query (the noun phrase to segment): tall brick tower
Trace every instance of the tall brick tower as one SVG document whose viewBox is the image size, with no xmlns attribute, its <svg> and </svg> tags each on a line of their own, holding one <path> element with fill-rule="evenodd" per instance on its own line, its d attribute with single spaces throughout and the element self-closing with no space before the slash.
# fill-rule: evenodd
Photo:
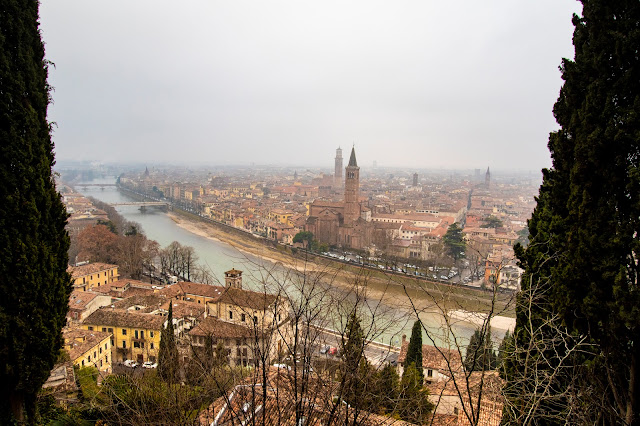
<svg viewBox="0 0 640 426">
<path fill-rule="evenodd" d="M 353 146 L 348 165 L 345 169 L 346 176 L 345 181 L 345 197 L 344 220 L 345 225 L 351 223 L 360 217 L 360 207 L 358 199 L 359 197 L 359 168 L 356 160 L 355 149 Z"/>
<path fill-rule="evenodd" d="M 485 176 L 485 185 L 487 188 L 491 188 L 490 187 L 491 176 L 490 171 L 488 166 Z"/>
<path fill-rule="evenodd" d="M 340 188 L 342 185 L 342 179 L 343 175 L 342 174 L 343 162 L 342 151 L 340 147 L 336 150 L 335 164 L 334 183 L 335 188 Z"/>
</svg>

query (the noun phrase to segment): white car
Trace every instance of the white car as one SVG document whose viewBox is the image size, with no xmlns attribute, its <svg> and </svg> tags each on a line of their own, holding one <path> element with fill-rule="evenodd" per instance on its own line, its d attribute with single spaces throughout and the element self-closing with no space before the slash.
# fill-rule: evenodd
<svg viewBox="0 0 640 426">
<path fill-rule="evenodd" d="M 157 363 L 153 363 L 149 361 L 145 362 L 142 364 L 143 368 L 157 368 Z"/>
<path fill-rule="evenodd" d="M 133 360 L 128 359 L 124 361 L 124 365 L 131 368 L 136 368 L 139 364 Z"/>
</svg>

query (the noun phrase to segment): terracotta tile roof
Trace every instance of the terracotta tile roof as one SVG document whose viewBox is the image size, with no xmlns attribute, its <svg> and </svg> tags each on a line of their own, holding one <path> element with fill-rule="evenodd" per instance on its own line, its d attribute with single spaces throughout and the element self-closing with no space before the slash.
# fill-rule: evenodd
<svg viewBox="0 0 640 426">
<path fill-rule="evenodd" d="M 81 356 L 89 350 L 99 344 L 101 341 L 110 337 L 112 333 L 97 331 L 92 331 L 75 328 L 63 331 L 63 337 L 65 341 L 65 348 L 69 353 L 70 358 L 72 361 Z"/>
<path fill-rule="evenodd" d="M 192 336 L 206 336 L 210 335 L 217 338 L 231 338 L 248 337 L 252 336 L 252 330 L 244 326 L 223 321 L 213 317 L 208 317 L 196 325 L 189 333 Z"/>
<path fill-rule="evenodd" d="M 277 296 L 262 292 L 257 292 L 249 290 L 234 288 L 227 288 L 225 292 L 221 295 L 217 301 L 220 302 L 234 305 L 246 308 L 258 310 L 265 310 L 277 300 Z"/>
<path fill-rule="evenodd" d="M 153 330 L 160 330 L 166 320 L 164 316 L 145 313 L 129 312 L 125 310 L 118 310 L 111 308 L 101 308 L 90 315 L 83 321 L 83 325 L 109 326 L 116 327 L 128 327 Z"/>
<path fill-rule="evenodd" d="M 199 424 L 222 426 L 242 424 L 251 424 L 254 420 L 261 425 L 272 426 L 296 426 L 296 402 L 292 396 L 294 385 L 293 371 L 282 368 L 270 367 L 267 375 L 266 390 L 266 400 L 263 394 L 264 387 L 259 372 L 233 388 L 229 394 L 218 399 L 199 414 Z M 307 388 L 306 397 L 302 399 L 302 406 L 297 407 L 304 411 L 304 426 L 336 426 L 344 424 L 346 415 L 343 403 L 335 406 L 332 400 L 332 385 L 312 374 L 305 381 Z M 358 424 L 364 426 L 408 426 L 413 424 L 407 422 L 362 411 L 357 420 Z M 301 380 L 298 376 L 298 387 Z"/>
<path fill-rule="evenodd" d="M 166 287 L 159 292 L 166 295 L 169 297 L 175 297 L 179 295 L 188 295 L 201 296 L 216 299 L 224 292 L 225 288 L 220 286 L 189 282 L 180 282 Z"/>
<path fill-rule="evenodd" d="M 115 309 L 126 310 L 131 307 L 136 306 L 144 307 L 138 312 L 145 313 L 149 313 L 161 307 L 162 305 L 167 303 L 167 299 L 166 296 L 158 294 L 145 294 L 141 295 L 134 295 L 118 301 L 113 304 Z"/>
<path fill-rule="evenodd" d="M 172 301 L 167 301 L 160 307 L 168 312 L 169 307 L 169 303 L 173 303 L 173 309 L 172 313 L 174 318 L 198 318 L 204 315 L 206 309 L 205 305 L 194 302 L 177 300 L 170 300 Z"/>
<path fill-rule="evenodd" d="M 71 294 L 69 300 L 69 310 L 76 310 L 81 311 L 85 309 L 87 304 L 97 297 L 99 295 L 94 293 L 89 292 L 85 292 L 74 290 Z"/>
<path fill-rule="evenodd" d="M 462 360 L 459 352 L 455 350 L 432 346 L 423 344 L 422 348 L 423 364 L 423 369 L 431 369 L 440 371 L 449 376 L 451 371 L 460 371 L 462 367 Z M 398 357 L 398 363 L 404 363 L 407 353 L 409 341 L 405 339 L 402 344 L 400 353 Z"/>
<path fill-rule="evenodd" d="M 119 267 L 116 265 L 97 262 L 78 266 L 69 266 L 67 270 L 71 273 L 73 278 L 76 278 L 108 270 Z"/>
</svg>

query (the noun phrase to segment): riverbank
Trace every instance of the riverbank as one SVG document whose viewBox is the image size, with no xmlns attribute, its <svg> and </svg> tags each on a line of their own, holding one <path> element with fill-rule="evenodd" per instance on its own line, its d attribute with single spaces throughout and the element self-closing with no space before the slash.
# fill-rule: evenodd
<svg viewBox="0 0 640 426">
<path fill-rule="evenodd" d="M 230 232 L 224 226 L 205 221 L 195 215 L 176 210 L 169 213 L 169 217 L 181 228 L 194 234 L 230 245 L 241 253 L 248 253 L 272 264 L 279 264 L 302 273 L 322 273 L 331 278 L 332 284 L 345 289 L 351 288 L 355 280 L 365 284 L 370 297 L 400 306 L 409 307 L 419 312 L 426 311 L 437 311 L 462 310 L 472 312 L 487 312 L 491 310 L 501 316 L 514 318 L 513 294 L 496 294 L 478 289 L 461 287 L 426 281 L 342 263 L 315 256 L 309 256 L 304 259 L 293 255 L 287 247 L 273 245 L 269 242 L 261 240 L 237 230 Z M 393 300 L 389 300 L 389 291 L 393 287 Z"/>
</svg>

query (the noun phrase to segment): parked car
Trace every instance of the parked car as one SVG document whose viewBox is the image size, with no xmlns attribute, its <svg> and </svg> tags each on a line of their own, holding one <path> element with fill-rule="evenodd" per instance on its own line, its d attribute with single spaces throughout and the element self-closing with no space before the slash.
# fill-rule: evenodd
<svg viewBox="0 0 640 426">
<path fill-rule="evenodd" d="M 332 347 L 331 347 L 328 352 L 330 356 L 331 355 L 333 356 L 337 355 L 338 350 L 336 349 L 338 348 Z"/>
<path fill-rule="evenodd" d="M 329 345 L 325 345 L 320 348 L 320 354 L 327 354 L 331 347 Z"/>
<path fill-rule="evenodd" d="M 131 368 L 136 368 L 139 364 L 133 360 L 128 359 L 124 361 L 124 365 Z"/>
<path fill-rule="evenodd" d="M 153 363 L 149 361 L 145 362 L 142 364 L 143 368 L 157 368 L 157 363 Z"/>
</svg>

